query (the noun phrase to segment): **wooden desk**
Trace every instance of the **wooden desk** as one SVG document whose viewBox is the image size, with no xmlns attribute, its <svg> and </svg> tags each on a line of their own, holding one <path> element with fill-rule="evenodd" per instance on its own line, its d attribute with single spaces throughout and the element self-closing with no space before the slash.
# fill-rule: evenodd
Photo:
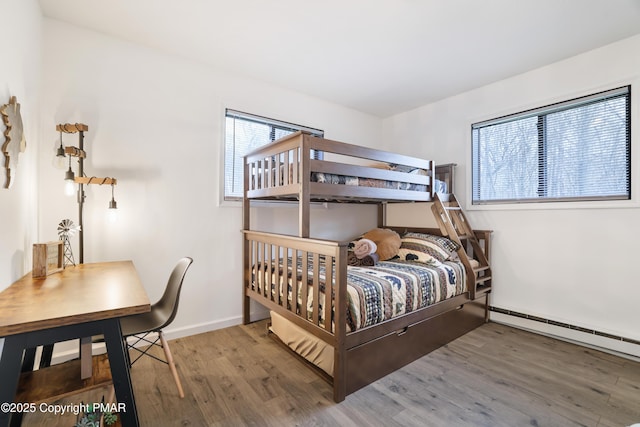
<svg viewBox="0 0 640 427">
<path fill-rule="evenodd" d="M 139 424 L 129 370 L 129 357 L 122 336 L 119 318 L 150 311 L 150 302 L 131 261 L 83 264 L 71 267 L 42 279 L 34 279 L 28 274 L 0 293 L 0 337 L 6 337 L 0 361 L 0 403 L 14 402 L 23 353 L 26 349 L 82 337 L 104 335 L 117 401 L 125 404 L 126 411 L 118 414 L 124 426 L 138 426 Z M 12 414 L 0 412 L 0 426 L 8 426 Z"/>
</svg>

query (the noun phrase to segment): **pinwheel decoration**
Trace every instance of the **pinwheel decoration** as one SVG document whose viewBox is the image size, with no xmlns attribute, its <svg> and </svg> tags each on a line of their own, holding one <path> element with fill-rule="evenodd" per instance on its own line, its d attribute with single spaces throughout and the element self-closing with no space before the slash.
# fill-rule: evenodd
<svg viewBox="0 0 640 427">
<path fill-rule="evenodd" d="M 64 266 L 71 265 L 76 265 L 74 259 L 69 238 L 74 236 L 76 232 L 80 230 L 80 226 L 74 224 L 72 220 L 68 219 L 64 219 L 59 223 L 58 227 L 58 231 L 59 239 L 63 241 L 64 245 Z"/>
</svg>

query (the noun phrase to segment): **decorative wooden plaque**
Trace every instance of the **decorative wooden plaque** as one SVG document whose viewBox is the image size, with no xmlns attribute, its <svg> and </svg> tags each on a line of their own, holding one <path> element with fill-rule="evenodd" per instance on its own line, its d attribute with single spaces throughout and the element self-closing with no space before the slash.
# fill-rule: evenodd
<svg viewBox="0 0 640 427">
<path fill-rule="evenodd" d="M 0 105 L 0 114 L 6 127 L 4 134 L 5 138 L 4 144 L 2 144 L 1 149 L 5 157 L 4 166 L 6 170 L 6 179 L 4 183 L 4 188 L 10 188 L 13 183 L 15 177 L 18 160 L 18 154 L 25 151 L 26 145 L 26 141 L 24 137 L 22 117 L 20 111 L 20 104 L 16 102 L 16 97 L 12 96 L 8 104 Z"/>
<path fill-rule="evenodd" d="M 50 274 L 61 271 L 64 267 L 63 246 L 63 241 L 52 241 L 45 243 L 37 243 L 33 245 L 33 262 L 32 277 L 38 278 L 41 277 L 45 277 Z"/>
</svg>

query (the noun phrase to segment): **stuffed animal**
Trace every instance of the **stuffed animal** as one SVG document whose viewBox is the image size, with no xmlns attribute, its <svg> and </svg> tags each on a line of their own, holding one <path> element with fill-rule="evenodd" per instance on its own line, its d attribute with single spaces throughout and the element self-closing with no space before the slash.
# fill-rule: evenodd
<svg viewBox="0 0 640 427">
<path fill-rule="evenodd" d="M 361 259 L 369 255 L 375 254 L 377 250 L 377 246 L 375 242 L 374 242 L 369 239 L 363 238 L 355 242 L 353 251 L 357 258 Z"/>
<path fill-rule="evenodd" d="M 372 266 L 376 265 L 379 259 L 377 253 L 376 255 L 377 246 L 374 242 L 368 239 L 361 238 L 361 239 L 351 242 L 348 248 L 348 265 L 353 266 Z"/>
<path fill-rule="evenodd" d="M 389 229 L 376 228 L 367 232 L 363 235 L 363 239 L 368 239 L 374 242 L 376 246 L 376 253 L 380 261 L 388 260 L 396 256 L 401 245 L 401 239 L 398 233 Z"/>
</svg>

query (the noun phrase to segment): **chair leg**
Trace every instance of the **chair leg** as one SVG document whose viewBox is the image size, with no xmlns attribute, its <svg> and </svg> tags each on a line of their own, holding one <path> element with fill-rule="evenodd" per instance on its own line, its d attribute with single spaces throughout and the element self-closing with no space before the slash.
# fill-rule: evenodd
<svg viewBox="0 0 640 427">
<path fill-rule="evenodd" d="M 164 353 L 168 364 L 175 381 L 179 394 L 180 398 L 184 398 L 184 394 L 183 390 L 177 371 L 174 361 L 167 342 L 164 336 L 162 331 L 159 331 L 159 336 Z"/>
<path fill-rule="evenodd" d="M 92 377 L 93 373 L 92 354 L 92 337 L 81 337 L 80 340 L 80 349 L 79 353 L 81 366 L 81 379 L 85 380 Z"/>
</svg>

